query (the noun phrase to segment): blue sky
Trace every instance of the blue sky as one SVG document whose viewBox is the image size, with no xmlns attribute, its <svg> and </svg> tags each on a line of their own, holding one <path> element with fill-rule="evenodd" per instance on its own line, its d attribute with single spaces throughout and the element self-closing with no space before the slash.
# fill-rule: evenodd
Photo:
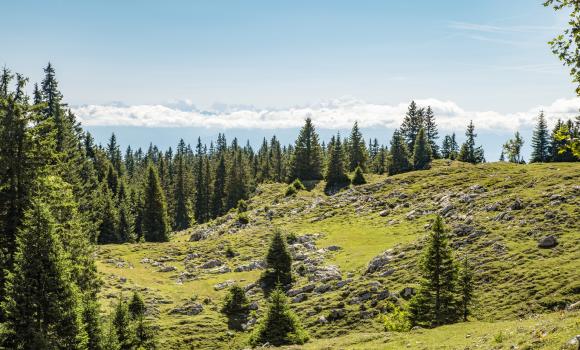
<svg viewBox="0 0 580 350">
<path fill-rule="evenodd" d="M 262 129 L 293 128 L 305 115 L 291 111 L 308 107 L 315 122 L 319 111 L 330 104 L 334 118 L 319 121 L 322 128 L 343 128 L 343 124 L 332 122 L 371 118 L 366 126 L 391 128 L 397 118 L 385 114 L 381 122 L 372 123 L 372 111 L 397 113 L 412 99 L 432 101 L 441 115 L 450 117 L 442 126 L 461 133 L 468 118 L 478 120 L 485 131 L 501 127 L 506 133 L 529 126 L 531 118 L 540 108 L 554 111 L 552 121 L 579 107 L 567 71 L 551 53 L 546 42 L 561 30 L 567 17 L 542 6 L 540 0 L 340 1 L 128 1 L 40 1 L 5 1 L 2 7 L 4 35 L 0 36 L 0 62 L 36 81 L 41 79 L 43 66 L 50 60 L 55 66 L 66 99 L 73 106 L 93 106 L 91 114 L 81 108 L 77 112 L 85 125 L 92 127 L 122 125 L 157 127 L 208 127 L 201 116 L 219 114 L 227 121 L 232 112 L 246 111 L 252 120 L 246 129 L 258 124 Z M 342 106 L 353 101 L 367 107 L 359 117 L 343 113 Z M 260 124 L 263 113 L 254 118 L 250 112 L 257 111 L 286 111 L 267 118 L 285 122 Z M 209 128 L 239 128 L 225 124 Z M 172 110 L 159 110 L 155 105 L 162 105 Z M 513 123 L 514 115 L 522 120 Z"/>
</svg>

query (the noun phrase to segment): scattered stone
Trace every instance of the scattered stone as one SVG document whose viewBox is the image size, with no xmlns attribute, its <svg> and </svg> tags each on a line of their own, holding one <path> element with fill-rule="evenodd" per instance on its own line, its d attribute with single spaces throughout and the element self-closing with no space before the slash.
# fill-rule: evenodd
<svg viewBox="0 0 580 350">
<path fill-rule="evenodd" d="M 452 204 L 449 204 L 440 210 L 440 215 L 444 216 L 452 211 L 456 207 Z"/>
<path fill-rule="evenodd" d="M 489 212 L 492 211 L 498 211 L 500 206 L 500 204 L 498 203 L 494 203 L 485 206 L 484 209 Z"/>
<path fill-rule="evenodd" d="M 331 310 L 327 318 L 330 321 L 336 320 L 344 317 L 345 315 L 345 310 L 341 309 L 334 309 L 332 310 Z"/>
<path fill-rule="evenodd" d="M 556 237 L 549 235 L 551 236 L 543 237 L 538 243 L 538 247 L 541 248 L 552 248 L 558 245 L 558 241 L 557 241 Z"/>
<path fill-rule="evenodd" d="M 298 289 L 293 289 L 287 292 L 287 295 L 291 297 L 295 296 L 302 293 L 309 293 L 313 291 L 316 287 L 317 286 L 313 284 L 309 284 Z"/>
<path fill-rule="evenodd" d="M 195 232 L 191 234 L 189 241 L 192 242 L 199 241 L 204 239 L 208 237 L 213 231 L 212 229 L 208 228 L 204 229 L 202 229 Z"/>
<path fill-rule="evenodd" d="M 293 298 L 292 298 L 291 302 L 294 303 L 299 303 L 307 299 L 308 298 L 306 294 L 298 294 L 298 295 Z"/>
<path fill-rule="evenodd" d="M 486 192 L 486 189 L 482 185 L 476 184 L 472 186 L 471 185 L 470 190 L 473 192 L 477 193 L 481 193 Z"/>
<path fill-rule="evenodd" d="M 161 266 L 158 271 L 161 272 L 165 273 L 166 272 L 170 272 L 177 271 L 177 269 L 176 267 L 167 265 L 168 266 Z"/>
<path fill-rule="evenodd" d="M 521 210 L 525 208 L 523 201 L 519 198 L 518 198 L 510 205 L 510 209 L 513 210 Z"/>
<path fill-rule="evenodd" d="M 199 254 L 195 253 L 189 253 L 189 255 L 188 253 L 184 259 L 184 262 L 187 262 L 191 260 L 195 259 L 199 257 Z"/>
<path fill-rule="evenodd" d="M 321 324 L 325 324 L 328 323 L 328 319 L 327 321 L 326 317 L 322 316 L 320 316 L 317 321 L 317 322 Z"/>
<path fill-rule="evenodd" d="M 390 262 L 393 258 L 393 251 L 391 250 L 387 250 L 380 255 L 375 257 L 370 261 L 364 274 L 368 274 L 373 273 L 381 269 Z"/>
<path fill-rule="evenodd" d="M 334 245 L 332 245 L 326 248 L 329 251 L 338 251 L 342 249 L 340 246 Z"/>
<path fill-rule="evenodd" d="M 580 350 L 580 335 L 576 335 L 567 342 L 562 348 L 562 349 L 567 350 Z"/>
<path fill-rule="evenodd" d="M 453 229 L 453 234 L 456 236 L 460 237 L 465 236 L 471 234 L 474 230 L 475 228 L 472 226 L 461 224 L 459 225 Z"/>
<path fill-rule="evenodd" d="M 389 215 L 389 210 L 384 210 L 379 213 L 379 214 L 381 217 L 385 217 Z"/>
<path fill-rule="evenodd" d="M 406 299 L 411 297 L 415 295 L 416 293 L 415 289 L 411 287 L 406 287 L 400 292 L 400 296 Z"/>
<path fill-rule="evenodd" d="M 228 266 L 224 265 L 221 266 L 210 270 L 208 272 L 212 274 L 222 274 L 231 272 L 231 270 Z"/>
<path fill-rule="evenodd" d="M 226 281 L 219 283 L 215 285 L 214 286 L 214 290 L 218 291 L 221 290 L 225 289 L 235 284 L 235 281 L 233 280 L 226 280 Z"/>
<path fill-rule="evenodd" d="M 323 284 L 318 286 L 314 289 L 314 292 L 320 294 L 324 293 L 332 289 L 331 285 L 327 284 Z"/>
<path fill-rule="evenodd" d="M 346 285 L 352 282 L 352 278 L 347 278 L 349 279 L 338 281 L 336 284 L 336 288 L 341 288 Z"/>
<path fill-rule="evenodd" d="M 223 262 L 217 259 L 213 259 L 213 260 L 208 261 L 200 266 L 200 268 L 204 269 L 208 269 L 213 268 L 220 266 L 224 264 Z"/>
<path fill-rule="evenodd" d="M 329 265 L 322 267 L 318 268 L 311 274 L 308 277 L 311 282 L 327 282 L 331 280 L 341 280 L 342 278 L 341 273 L 337 265 Z"/>
<path fill-rule="evenodd" d="M 262 269 L 266 266 L 265 265 L 263 261 L 253 261 L 248 264 L 239 266 L 234 269 L 235 272 L 241 272 L 250 271 L 258 269 Z"/>
<path fill-rule="evenodd" d="M 545 218 L 548 219 L 553 219 L 557 216 L 556 215 L 553 211 L 546 211 L 544 214 Z"/>
<path fill-rule="evenodd" d="M 395 269 L 391 269 L 393 268 L 389 269 L 388 269 L 378 275 L 382 277 L 387 277 L 391 275 L 395 272 Z"/>
<path fill-rule="evenodd" d="M 499 214 L 492 220 L 497 221 L 509 221 L 513 219 L 514 217 L 510 214 L 507 212 L 503 212 Z"/>
<path fill-rule="evenodd" d="M 203 310 L 203 305 L 199 303 L 195 303 L 193 304 L 185 305 L 181 307 L 173 308 L 175 309 L 170 310 L 169 314 L 177 314 L 186 315 L 190 316 L 200 314 Z"/>
<path fill-rule="evenodd" d="M 566 309 L 570 311 L 579 310 L 580 310 L 580 301 L 573 303 L 568 306 L 567 307 Z"/>
</svg>

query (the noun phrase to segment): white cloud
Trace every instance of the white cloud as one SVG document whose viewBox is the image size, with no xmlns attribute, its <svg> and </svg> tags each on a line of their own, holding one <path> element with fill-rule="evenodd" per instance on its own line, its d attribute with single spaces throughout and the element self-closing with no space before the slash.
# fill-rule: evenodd
<svg viewBox="0 0 580 350">
<path fill-rule="evenodd" d="M 174 102 L 167 105 L 136 105 L 132 106 L 114 105 L 89 105 L 76 107 L 72 109 L 85 126 L 130 126 L 153 127 L 188 127 L 229 129 L 233 128 L 250 129 L 275 129 L 300 127 L 306 117 L 310 116 L 318 128 L 329 129 L 339 129 L 350 128 L 356 120 L 361 127 L 382 127 L 395 128 L 399 126 L 408 107 L 408 102 L 393 105 L 368 103 L 364 101 L 351 98 L 341 98 L 327 101 L 313 105 L 283 109 L 260 109 L 252 107 L 221 108 L 217 110 L 207 111 L 196 109 L 190 100 L 183 104 Z M 553 124 L 556 120 L 575 117 L 580 109 L 580 98 L 560 99 L 549 105 L 537 106 L 526 111 L 514 113 L 502 113 L 491 111 L 468 111 L 460 107 L 454 102 L 431 98 L 415 101 L 422 106 L 430 105 L 435 112 L 437 123 L 442 130 L 452 130 L 461 129 L 472 119 L 478 129 L 487 130 L 510 131 L 533 126 L 540 110 L 544 111 L 549 123 Z M 189 108 L 183 108 L 186 104 Z"/>
</svg>

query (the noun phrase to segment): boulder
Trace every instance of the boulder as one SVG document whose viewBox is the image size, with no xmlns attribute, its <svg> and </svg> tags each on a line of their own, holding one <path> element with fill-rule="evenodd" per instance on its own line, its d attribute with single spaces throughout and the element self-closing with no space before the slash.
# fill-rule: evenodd
<svg viewBox="0 0 580 350">
<path fill-rule="evenodd" d="M 558 244 L 556 237 L 549 235 L 551 236 L 542 237 L 538 243 L 538 247 L 541 248 L 552 248 L 557 246 Z"/>
<path fill-rule="evenodd" d="M 493 204 L 489 204 L 484 207 L 484 210 L 489 211 L 487 212 L 494 211 L 498 211 L 500 207 L 500 204 L 498 203 L 491 203 Z"/>
<path fill-rule="evenodd" d="M 385 217 L 389 215 L 389 210 L 384 210 L 380 212 L 379 211 L 379 215 L 382 217 Z"/>
<path fill-rule="evenodd" d="M 492 220 L 497 221 L 509 221 L 513 219 L 514 217 L 507 212 L 503 212 L 499 214 Z"/>
<path fill-rule="evenodd" d="M 189 304 L 179 307 L 177 307 L 169 311 L 170 314 L 177 314 L 186 315 L 190 316 L 200 314 L 203 310 L 203 305 L 199 303 L 192 303 L 194 304 Z"/>
<path fill-rule="evenodd" d="M 416 293 L 415 289 L 411 287 L 406 287 L 404 288 L 403 288 L 399 294 L 400 294 L 400 296 L 406 299 L 411 297 L 415 295 Z"/>
<path fill-rule="evenodd" d="M 337 265 L 330 265 L 328 266 L 320 267 L 315 269 L 308 277 L 311 282 L 327 282 L 331 280 L 341 280 L 342 278 L 341 273 Z"/>
<path fill-rule="evenodd" d="M 164 266 L 160 267 L 158 271 L 161 272 L 172 272 L 177 270 L 177 268 L 173 266 Z"/>
<path fill-rule="evenodd" d="M 255 260 L 257 261 L 253 261 L 248 264 L 239 266 L 234 269 L 235 272 L 241 272 L 250 271 L 258 269 L 262 269 L 266 266 L 265 265 L 263 261 Z"/>
<path fill-rule="evenodd" d="M 570 311 L 579 310 L 580 310 L 580 301 L 573 303 L 569 305 L 568 305 L 566 309 Z"/>
<path fill-rule="evenodd" d="M 577 335 L 573 337 L 562 347 L 562 349 L 567 350 L 580 350 L 580 335 Z"/>
<path fill-rule="evenodd" d="M 456 236 L 460 237 L 468 235 L 473 232 L 475 228 L 472 226 L 461 224 L 459 225 L 453 229 L 453 234 Z"/>
<path fill-rule="evenodd" d="M 334 245 L 332 245 L 326 248 L 329 251 L 338 251 L 342 249 L 340 246 Z"/>
<path fill-rule="evenodd" d="M 523 202 L 520 198 L 516 198 L 516 200 L 510 205 L 510 209 L 513 210 L 519 210 L 524 209 L 525 206 Z"/>
<path fill-rule="evenodd" d="M 303 293 L 309 293 L 313 291 L 316 287 L 316 285 L 314 284 L 310 284 L 308 285 L 307 285 L 297 289 L 293 289 L 287 292 L 287 295 L 291 297 Z"/>
<path fill-rule="evenodd" d="M 444 216 L 449 213 L 455 208 L 453 204 L 448 204 L 439 211 L 440 215 Z"/>
<path fill-rule="evenodd" d="M 217 259 L 215 259 L 208 261 L 199 267 L 203 269 L 207 269 L 214 268 L 220 266 L 224 264 L 223 262 Z"/>
<path fill-rule="evenodd" d="M 291 302 L 294 303 L 299 303 L 307 299 L 308 298 L 306 294 L 298 294 L 298 295 L 293 298 L 292 298 Z"/>
<path fill-rule="evenodd" d="M 226 281 L 219 283 L 215 285 L 214 286 L 214 290 L 218 291 L 221 290 L 225 289 L 233 285 L 234 285 L 235 281 L 233 280 L 226 280 Z"/>
<path fill-rule="evenodd" d="M 387 250 L 380 255 L 375 257 L 370 261 L 364 274 L 368 274 L 373 273 L 381 269 L 389 263 L 393 258 L 393 251 L 391 250 Z"/>
<path fill-rule="evenodd" d="M 483 185 L 476 184 L 470 187 L 470 191 L 477 193 L 482 193 L 486 191 L 485 187 L 481 186 Z"/>
</svg>

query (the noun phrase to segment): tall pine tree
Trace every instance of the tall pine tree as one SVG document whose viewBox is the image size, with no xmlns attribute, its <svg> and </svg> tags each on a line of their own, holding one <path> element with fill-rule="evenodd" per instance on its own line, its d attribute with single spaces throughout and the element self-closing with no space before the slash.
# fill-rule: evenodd
<svg viewBox="0 0 580 350">
<path fill-rule="evenodd" d="M 355 121 L 354 125 L 353 125 L 349 139 L 348 150 L 349 151 L 348 156 L 349 163 L 348 164 L 348 170 L 351 172 L 355 170 L 358 165 L 364 172 L 366 169 L 366 165 L 368 157 L 367 151 L 363 137 L 360 131 L 358 126 L 358 122 Z"/>
<path fill-rule="evenodd" d="M 532 152 L 530 162 L 546 162 L 550 159 L 549 148 L 549 133 L 546 120 L 543 111 L 539 114 L 536 126 L 534 130 L 531 143 L 532 143 Z"/>
<path fill-rule="evenodd" d="M 331 190 L 339 188 L 349 183 L 349 179 L 345 172 L 343 150 L 340 137 L 340 133 L 335 137 L 333 136 L 329 144 L 330 148 L 328 152 L 326 171 L 325 177 L 326 183 L 326 190 Z"/>
<path fill-rule="evenodd" d="M 300 131 L 299 135 L 295 143 L 294 151 L 292 155 L 291 166 L 290 181 L 295 179 L 306 180 L 318 180 L 322 179 L 322 150 L 319 142 L 318 137 L 311 119 L 307 118 L 303 127 Z"/>
<path fill-rule="evenodd" d="M 147 171 L 147 176 L 144 191 L 143 215 L 142 222 L 142 229 L 145 241 L 153 242 L 165 242 L 169 240 L 169 226 L 165 198 L 157 173 L 153 165 L 149 164 Z"/>
<path fill-rule="evenodd" d="M 393 175 L 409 171 L 412 169 L 412 165 L 410 161 L 410 157 L 408 149 L 403 137 L 399 130 L 395 130 L 391 141 L 391 145 L 389 154 L 388 159 L 388 174 Z"/>
</svg>

